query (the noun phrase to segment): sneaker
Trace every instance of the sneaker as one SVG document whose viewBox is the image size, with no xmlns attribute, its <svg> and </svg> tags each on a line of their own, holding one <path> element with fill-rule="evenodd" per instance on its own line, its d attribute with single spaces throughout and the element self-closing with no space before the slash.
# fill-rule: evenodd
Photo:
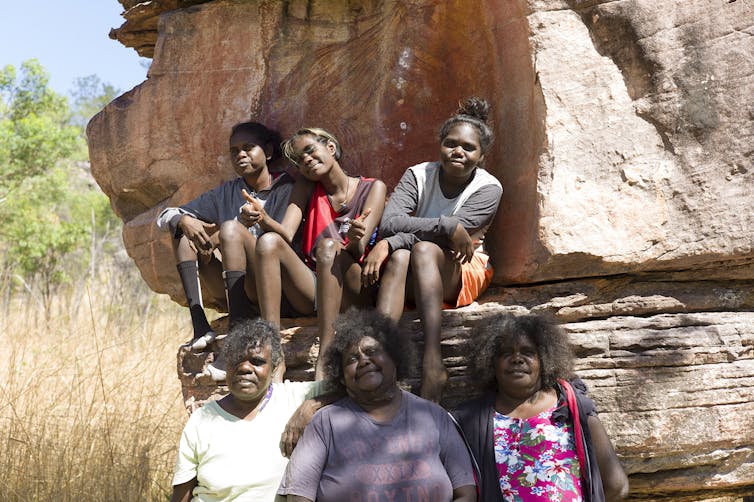
<svg viewBox="0 0 754 502">
<path fill-rule="evenodd" d="M 210 331 L 203 335 L 194 339 L 189 343 L 191 350 L 195 352 L 201 352 L 215 340 L 217 335 L 214 331 Z"/>
<path fill-rule="evenodd" d="M 226 377 L 226 372 L 224 368 L 225 364 L 221 361 L 213 361 L 207 365 L 205 372 L 208 373 L 215 382 L 221 382 L 225 381 Z"/>
</svg>

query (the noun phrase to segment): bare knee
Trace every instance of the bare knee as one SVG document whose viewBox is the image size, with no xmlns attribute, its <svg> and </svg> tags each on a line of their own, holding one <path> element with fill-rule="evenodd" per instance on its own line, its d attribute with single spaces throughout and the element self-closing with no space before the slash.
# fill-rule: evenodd
<svg viewBox="0 0 754 502">
<path fill-rule="evenodd" d="M 250 257 L 254 251 L 255 237 L 250 233 L 246 227 L 234 220 L 229 220 L 222 224 L 219 231 L 219 245 L 224 256 L 227 256 L 230 261 L 234 263 L 246 256 Z M 241 266 L 237 263 L 236 266 Z"/>
<path fill-rule="evenodd" d="M 382 278 L 382 286 L 395 280 L 401 280 L 401 286 L 405 281 L 408 273 L 411 257 L 411 252 L 406 249 L 400 249 L 393 252 L 388 259 Z"/>
<path fill-rule="evenodd" d="M 430 263 L 438 263 L 443 253 L 441 248 L 435 243 L 427 241 L 420 241 L 413 246 L 410 253 L 410 262 L 412 269 L 417 270 L 417 266 L 421 271 L 420 267 L 425 266 Z"/>
<path fill-rule="evenodd" d="M 400 249 L 395 251 L 390 255 L 389 262 L 390 266 L 399 269 L 407 269 L 410 263 L 411 253 L 408 249 Z"/>
<path fill-rule="evenodd" d="M 338 241 L 334 239 L 326 238 L 319 241 L 316 247 L 315 254 L 318 265 L 323 265 L 332 264 L 335 260 L 342 248 L 342 244 Z"/>
<path fill-rule="evenodd" d="M 264 258 L 272 256 L 277 256 L 283 247 L 288 246 L 284 239 L 278 234 L 274 232 L 266 232 L 257 238 L 255 252 L 257 257 Z"/>
<path fill-rule="evenodd" d="M 231 243 L 240 243 L 249 232 L 247 228 L 235 220 L 229 220 L 222 223 L 219 233 L 219 237 L 221 245 Z"/>
</svg>

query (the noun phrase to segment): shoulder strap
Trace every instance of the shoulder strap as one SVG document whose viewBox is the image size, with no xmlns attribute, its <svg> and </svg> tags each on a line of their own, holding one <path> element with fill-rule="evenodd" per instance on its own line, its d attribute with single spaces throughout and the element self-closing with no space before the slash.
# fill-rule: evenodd
<svg viewBox="0 0 754 502">
<path fill-rule="evenodd" d="M 450 412 L 446 412 L 455 426 L 460 435 L 463 440 L 469 454 L 470 458 L 472 462 L 472 467 L 474 471 L 474 477 L 476 482 L 477 500 L 481 500 L 481 483 L 482 481 L 481 470 L 465 435 L 460 425 L 455 418 Z"/>
<path fill-rule="evenodd" d="M 578 406 L 577 403 L 575 393 L 570 383 L 565 380 L 561 379 L 557 381 L 562 387 L 566 395 L 567 404 L 573 421 L 575 441 L 576 451 L 580 466 L 582 477 L 585 477 L 588 466 L 584 446 L 583 433 Z"/>
</svg>

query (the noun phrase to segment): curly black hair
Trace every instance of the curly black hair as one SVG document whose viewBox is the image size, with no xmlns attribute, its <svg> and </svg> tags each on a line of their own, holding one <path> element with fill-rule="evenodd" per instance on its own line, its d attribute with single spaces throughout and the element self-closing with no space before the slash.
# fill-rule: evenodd
<svg viewBox="0 0 754 502">
<path fill-rule="evenodd" d="M 494 140 L 493 133 L 487 122 L 490 110 L 490 106 L 486 100 L 476 97 L 470 97 L 459 103 L 459 107 L 454 115 L 445 121 L 440 130 L 439 135 L 440 142 L 442 142 L 449 133 L 451 128 L 460 123 L 467 123 L 476 129 L 479 135 L 481 153 L 483 154 L 488 150 Z"/>
<path fill-rule="evenodd" d="M 484 326 L 480 337 L 483 341 L 469 362 L 469 369 L 475 383 L 481 388 L 488 390 L 496 390 L 495 369 L 495 361 L 501 353 L 501 349 L 522 338 L 527 338 L 536 346 L 540 362 L 540 376 L 542 388 L 554 388 L 557 379 L 569 379 L 573 377 L 573 356 L 570 345 L 562 328 L 543 316 L 535 315 L 514 316 L 507 314 L 497 314 Z"/>
<path fill-rule="evenodd" d="M 260 347 L 270 346 L 273 368 L 279 365 L 284 356 L 279 332 L 275 325 L 267 321 L 259 319 L 247 319 L 233 325 L 228 333 L 221 350 L 222 356 L 225 360 L 228 367 L 235 367 L 247 356 L 250 350 Z"/>
<path fill-rule="evenodd" d="M 336 335 L 324 355 L 325 374 L 327 379 L 331 381 L 332 385 L 343 387 L 343 372 L 342 357 L 344 352 L 362 339 L 368 336 L 379 342 L 391 358 L 395 366 L 398 380 L 407 377 L 414 359 L 414 350 L 409 338 L 393 320 L 374 309 L 359 309 L 351 307 L 346 313 L 340 315 L 334 324 Z"/>
</svg>

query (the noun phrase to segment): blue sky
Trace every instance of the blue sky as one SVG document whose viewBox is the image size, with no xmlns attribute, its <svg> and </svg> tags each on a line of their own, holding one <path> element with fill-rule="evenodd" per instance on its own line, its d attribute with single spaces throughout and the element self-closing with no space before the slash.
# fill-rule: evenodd
<svg viewBox="0 0 754 502">
<path fill-rule="evenodd" d="M 135 50 L 126 47 L 107 36 L 111 28 L 120 26 L 125 20 L 120 16 L 124 9 L 117 0 L 0 0 L 0 68 L 12 63 L 17 69 L 24 60 L 37 58 L 50 74 L 50 85 L 57 92 L 67 95 L 73 89 L 75 78 L 96 74 L 104 82 L 109 83 L 124 92 L 144 81 L 150 59 L 139 57 Z"/>
</svg>

